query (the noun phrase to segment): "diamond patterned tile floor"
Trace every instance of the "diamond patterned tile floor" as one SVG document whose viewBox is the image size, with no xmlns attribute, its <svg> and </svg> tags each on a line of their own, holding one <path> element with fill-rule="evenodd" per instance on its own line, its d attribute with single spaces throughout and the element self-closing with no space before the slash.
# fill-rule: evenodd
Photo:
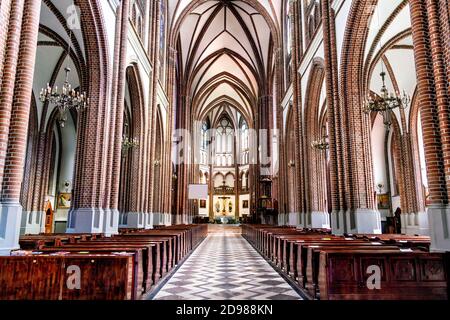
<svg viewBox="0 0 450 320">
<path fill-rule="evenodd" d="M 302 300 L 299 295 L 259 254 L 240 234 L 236 233 L 210 233 L 205 240 L 192 254 L 155 296 L 153 300 Z"/>
</svg>

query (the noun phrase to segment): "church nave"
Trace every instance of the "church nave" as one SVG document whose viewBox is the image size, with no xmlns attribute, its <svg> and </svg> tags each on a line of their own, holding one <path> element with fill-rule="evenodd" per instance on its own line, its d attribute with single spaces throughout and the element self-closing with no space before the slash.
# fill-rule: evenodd
<svg viewBox="0 0 450 320">
<path fill-rule="evenodd" d="M 240 228 L 229 226 L 220 226 L 210 225 L 210 231 L 208 236 L 169 280 L 154 296 L 154 300 L 298 300 L 303 299 L 242 236 Z"/>
</svg>

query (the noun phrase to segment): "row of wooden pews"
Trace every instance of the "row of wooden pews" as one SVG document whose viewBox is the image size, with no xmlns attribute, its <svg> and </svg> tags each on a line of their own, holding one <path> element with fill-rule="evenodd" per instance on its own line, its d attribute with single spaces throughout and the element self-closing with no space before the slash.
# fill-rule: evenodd
<svg viewBox="0 0 450 320">
<path fill-rule="evenodd" d="M 330 230 L 297 229 L 290 227 L 277 227 L 265 225 L 243 225 L 243 236 L 264 256 L 273 263 L 275 267 L 298 284 L 307 297 L 312 299 L 329 300 L 401 300 L 405 299 L 422 300 L 431 299 L 444 300 L 449 298 L 450 260 L 449 253 L 430 253 L 430 238 L 425 236 L 387 235 L 355 235 L 349 234 L 342 236 L 332 235 Z M 378 274 L 380 282 L 376 282 Z"/>
<path fill-rule="evenodd" d="M 20 239 L 21 250 L 16 251 L 7 257 L 0 257 L 0 300 L 137 300 L 142 299 L 207 236 L 207 225 L 177 225 L 151 230 L 124 230 L 118 235 L 107 237 L 100 235 L 62 234 L 25 236 Z"/>
</svg>

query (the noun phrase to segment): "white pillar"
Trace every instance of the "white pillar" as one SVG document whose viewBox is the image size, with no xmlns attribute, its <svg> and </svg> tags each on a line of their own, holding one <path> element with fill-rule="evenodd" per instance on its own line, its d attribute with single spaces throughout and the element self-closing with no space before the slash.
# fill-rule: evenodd
<svg viewBox="0 0 450 320">
<path fill-rule="evenodd" d="M 320 229 L 323 228 L 330 228 L 330 215 L 326 212 L 312 212 L 311 215 L 311 227 Z"/>
<path fill-rule="evenodd" d="M 360 208 L 355 210 L 342 211 L 336 211 L 331 214 L 331 218 L 332 232 L 336 235 L 340 235 L 345 233 L 362 234 L 382 234 L 381 221 L 381 215 L 378 210 L 370 209 L 362 209 Z"/>
<path fill-rule="evenodd" d="M 41 233 L 42 229 L 42 225 L 44 224 L 44 228 L 45 226 L 45 222 L 43 223 L 43 220 L 44 212 L 38 211 L 22 211 L 21 223 L 20 234 L 23 235 L 36 235 Z"/>
<path fill-rule="evenodd" d="M 67 233 L 104 233 L 104 210 L 100 208 L 79 208 L 77 209 L 71 209 L 68 222 Z"/>
<path fill-rule="evenodd" d="M 431 249 L 433 251 L 450 251 L 450 205 L 430 205 L 428 208 L 428 218 L 430 230 L 431 242 L 432 240 Z"/>
<path fill-rule="evenodd" d="M 116 209 L 106 209 L 104 210 L 103 229 L 103 233 L 108 236 L 118 234 L 119 220 L 120 212 Z"/>
<path fill-rule="evenodd" d="M 0 256 L 9 255 L 11 251 L 19 249 L 19 242 L 20 228 L 22 213 L 22 206 L 18 203 L 0 203 Z"/>
</svg>

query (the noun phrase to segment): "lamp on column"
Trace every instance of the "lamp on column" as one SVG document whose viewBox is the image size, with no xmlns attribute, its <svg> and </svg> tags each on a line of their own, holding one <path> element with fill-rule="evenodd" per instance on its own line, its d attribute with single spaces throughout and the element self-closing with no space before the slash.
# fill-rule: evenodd
<svg viewBox="0 0 450 320">
<path fill-rule="evenodd" d="M 320 151 L 324 151 L 329 149 L 330 145 L 329 146 L 329 141 L 328 136 L 324 136 L 324 137 L 318 140 L 316 140 L 311 143 L 311 147 Z"/>
<path fill-rule="evenodd" d="M 131 149 L 139 146 L 139 143 L 137 138 L 134 138 L 132 139 L 126 135 L 123 136 L 122 145 L 122 156 L 124 156 L 124 157 L 128 155 L 128 151 Z"/>
<path fill-rule="evenodd" d="M 62 87 L 62 91 L 58 91 L 58 86 L 51 87 L 48 83 L 46 88 L 42 88 L 40 95 L 40 99 L 42 103 L 47 102 L 53 104 L 59 109 L 59 115 L 58 122 L 63 129 L 67 120 L 67 112 L 70 110 L 75 110 L 78 112 L 80 112 L 87 108 L 89 104 L 89 99 L 87 96 L 86 92 L 81 93 L 72 88 L 72 86 L 69 81 L 69 75 L 71 70 L 67 65 L 65 69 L 65 80 Z M 71 41 L 72 37 L 72 32 L 70 32 L 67 56 L 70 60 Z"/>
</svg>

